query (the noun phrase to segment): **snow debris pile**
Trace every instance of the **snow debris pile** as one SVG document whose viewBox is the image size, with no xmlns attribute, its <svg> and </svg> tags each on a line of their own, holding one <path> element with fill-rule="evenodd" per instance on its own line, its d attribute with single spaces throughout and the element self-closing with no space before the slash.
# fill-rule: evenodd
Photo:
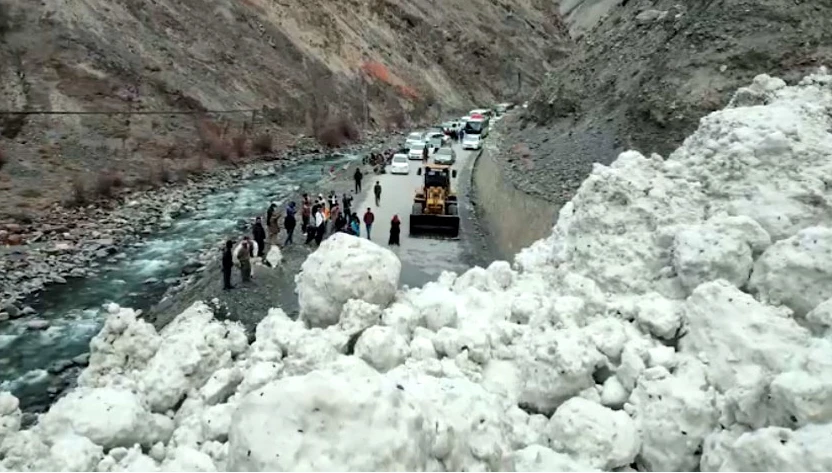
<svg viewBox="0 0 832 473">
<path fill-rule="evenodd" d="M 597 166 L 562 212 L 552 235 L 519 253 L 513 266 L 501 261 L 460 274 L 448 273 L 419 289 L 397 290 L 401 266 L 394 254 L 364 239 L 337 234 L 308 258 L 296 280 L 301 312 L 297 322 L 275 308 L 261 322 L 250 345 L 241 325 L 215 319 L 208 305 L 197 303 L 158 333 L 131 310 L 113 306 L 102 332 L 91 342 L 91 358 L 77 388 L 56 403 L 34 426 L 22 430 L 17 399 L 0 393 L 0 468 L 11 470 L 183 471 L 264 470 L 554 471 L 627 469 L 676 471 L 832 470 L 832 224 L 832 77 L 823 71 L 791 87 L 765 75 L 738 92 L 730 107 L 704 118 L 698 131 L 667 159 L 629 151 L 610 166 Z"/>
</svg>

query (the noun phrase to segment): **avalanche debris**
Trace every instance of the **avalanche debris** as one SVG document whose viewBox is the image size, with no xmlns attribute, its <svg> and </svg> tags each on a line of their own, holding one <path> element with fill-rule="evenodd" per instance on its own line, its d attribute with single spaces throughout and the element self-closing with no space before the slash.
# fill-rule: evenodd
<svg viewBox="0 0 832 473">
<path fill-rule="evenodd" d="M 240 325 L 215 319 L 208 305 L 197 302 L 159 333 L 130 309 L 113 306 L 101 332 L 91 342 L 91 355 L 78 386 L 23 431 L 17 399 L 0 393 L 0 470 L 190 471 L 257 470 L 560 471 L 602 469 L 693 470 L 832 470 L 832 341 L 827 338 L 832 324 L 832 214 L 828 206 L 832 176 L 832 78 L 823 71 L 791 87 L 777 79 L 761 75 L 726 108 L 702 119 L 700 127 L 669 159 L 627 151 L 610 166 L 597 165 L 562 212 L 551 236 L 518 253 L 513 266 L 503 261 L 458 275 L 449 272 L 421 288 L 397 290 L 401 265 L 393 253 L 364 239 L 337 234 L 306 260 L 296 280 L 301 312 L 297 322 L 275 307 L 258 325 L 251 345 Z"/>
</svg>

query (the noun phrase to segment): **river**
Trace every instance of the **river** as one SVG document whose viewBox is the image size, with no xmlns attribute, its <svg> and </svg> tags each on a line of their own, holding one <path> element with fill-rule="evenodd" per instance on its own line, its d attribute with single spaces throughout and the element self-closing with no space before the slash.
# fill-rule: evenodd
<svg viewBox="0 0 832 473">
<path fill-rule="evenodd" d="M 72 280 L 66 285 L 49 287 L 32 305 L 50 325 L 46 330 L 27 329 L 26 318 L 0 324 L 0 390 L 8 390 L 18 397 L 24 410 L 38 410 L 49 405 L 52 396 L 66 386 L 67 378 L 50 374 L 48 369 L 56 363 L 87 353 L 90 341 L 100 329 L 104 320 L 104 305 L 111 302 L 136 309 L 148 310 L 164 293 L 167 286 L 164 281 L 181 275 L 183 265 L 206 248 L 219 243 L 224 237 L 242 232 L 237 228 L 239 220 L 264 212 L 269 201 L 280 201 L 303 188 L 312 189 L 320 180 L 323 161 L 317 160 L 285 169 L 279 175 L 250 179 L 236 187 L 219 190 L 201 197 L 195 212 L 177 217 L 172 226 L 123 249 L 122 256 L 112 262 L 102 263 L 102 270 L 97 276 Z M 326 166 L 341 165 L 360 157 L 356 155 L 342 155 L 325 161 Z"/>
</svg>

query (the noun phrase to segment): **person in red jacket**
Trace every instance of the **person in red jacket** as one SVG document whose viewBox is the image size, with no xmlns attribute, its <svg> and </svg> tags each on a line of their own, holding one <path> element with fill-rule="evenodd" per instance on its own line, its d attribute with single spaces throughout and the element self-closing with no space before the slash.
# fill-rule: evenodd
<svg viewBox="0 0 832 473">
<path fill-rule="evenodd" d="M 375 217 L 370 208 L 368 207 L 363 217 L 363 219 L 367 231 L 367 235 L 368 239 L 371 239 L 371 231 Z"/>
</svg>

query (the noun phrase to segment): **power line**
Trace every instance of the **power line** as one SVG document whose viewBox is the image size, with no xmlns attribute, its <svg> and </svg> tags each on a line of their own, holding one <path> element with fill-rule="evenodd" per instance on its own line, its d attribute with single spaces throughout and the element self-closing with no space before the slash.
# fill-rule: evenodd
<svg viewBox="0 0 832 473">
<path fill-rule="evenodd" d="M 240 109 L 236 110 L 220 110 L 188 111 L 177 110 L 169 111 L 45 111 L 41 110 L 37 111 L 16 111 L 0 110 L 0 115 L 191 115 L 214 114 L 254 113 L 260 111 L 260 109 Z"/>
</svg>

